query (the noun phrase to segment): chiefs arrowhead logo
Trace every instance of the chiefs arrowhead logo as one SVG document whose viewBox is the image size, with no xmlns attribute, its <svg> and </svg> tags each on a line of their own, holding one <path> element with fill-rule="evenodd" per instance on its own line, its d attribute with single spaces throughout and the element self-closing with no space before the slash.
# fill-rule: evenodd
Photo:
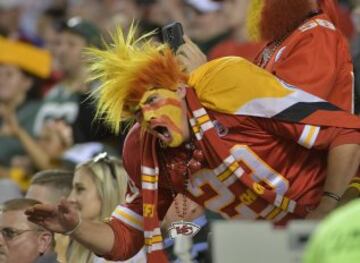
<svg viewBox="0 0 360 263">
<path fill-rule="evenodd" d="M 188 222 L 183 221 L 179 222 L 175 222 L 171 224 L 168 230 L 169 236 L 170 238 L 174 239 L 180 235 L 189 236 L 193 237 L 195 235 L 199 232 L 200 228 L 199 226 L 191 222 Z"/>
</svg>

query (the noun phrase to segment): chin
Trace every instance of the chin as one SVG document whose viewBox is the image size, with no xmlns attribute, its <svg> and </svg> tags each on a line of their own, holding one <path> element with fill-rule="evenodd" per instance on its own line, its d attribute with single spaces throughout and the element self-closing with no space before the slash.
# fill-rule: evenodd
<svg viewBox="0 0 360 263">
<path fill-rule="evenodd" d="M 173 138 L 168 144 L 169 147 L 174 147 L 172 148 L 180 146 L 184 141 L 184 138 L 182 136 L 178 135 L 179 136 L 174 136 Z"/>
<path fill-rule="evenodd" d="M 170 147 L 174 148 L 179 146 L 184 142 L 182 141 L 172 141 L 167 145 Z"/>
</svg>

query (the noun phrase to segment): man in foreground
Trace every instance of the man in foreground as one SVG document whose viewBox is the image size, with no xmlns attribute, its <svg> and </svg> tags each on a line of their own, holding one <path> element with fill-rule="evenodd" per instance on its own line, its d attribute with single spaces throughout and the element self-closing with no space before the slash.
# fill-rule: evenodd
<svg viewBox="0 0 360 263">
<path fill-rule="evenodd" d="M 113 260 L 123 260 L 131 257 L 145 244 L 149 262 L 166 262 L 159 224 L 177 193 L 182 193 L 197 203 L 229 219 L 264 219 L 279 224 L 298 218 L 322 218 L 335 208 L 348 183 L 358 170 L 360 158 L 360 122 L 359 118 L 343 111 L 324 100 L 291 86 L 256 66 L 240 58 L 230 57 L 209 62 L 194 71 L 190 77 L 185 74 L 168 46 L 157 44 L 144 38 L 134 39 L 135 31 L 131 30 L 126 40 L 120 31 L 114 40 L 114 44 L 105 51 L 91 50 L 93 78 L 102 82 L 95 95 L 98 99 L 98 114 L 105 117 L 116 132 L 120 130 L 120 121 L 136 120 L 137 122 L 129 133 L 124 148 L 124 165 L 132 181 L 130 185 L 126 204 L 117 207 L 111 218 L 104 223 L 96 223 L 82 220 L 67 202 L 63 201 L 58 206 L 38 205 L 26 211 L 30 220 L 54 231 L 67 234 L 100 255 Z M 180 219 L 186 209 L 186 203 L 176 203 Z M 190 227 L 186 222 L 177 222 L 180 229 Z"/>
<path fill-rule="evenodd" d="M 58 262 L 56 259 L 56 254 L 52 251 L 53 245 L 53 234 L 47 230 L 40 226 L 28 221 L 24 213 L 25 209 L 28 209 L 36 204 L 40 204 L 40 202 L 30 199 L 25 199 L 21 198 L 7 201 L 2 206 L 0 214 L 0 262 L 13 263 L 54 263 Z M 1 261 L 4 257 L 8 260 Z"/>
</svg>

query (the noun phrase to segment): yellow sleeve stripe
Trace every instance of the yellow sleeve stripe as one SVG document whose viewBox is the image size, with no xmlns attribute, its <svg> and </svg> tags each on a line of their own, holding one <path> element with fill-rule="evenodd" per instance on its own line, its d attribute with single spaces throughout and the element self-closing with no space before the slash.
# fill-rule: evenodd
<svg viewBox="0 0 360 263">
<path fill-rule="evenodd" d="M 297 143 L 309 149 L 312 148 L 315 142 L 320 130 L 320 127 L 316 126 L 309 125 L 305 125 L 305 126 L 301 135 Z"/>
<path fill-rule="evenodd" d="M 130 214 L 125 212 L 125 211 L 118 209 L 117 209 L 113 212 L 112 216 L 113 216 L 130 225 L 137 229 L 142 230 L 143 230 L 143 220 L 141 220 Z M 138 217 L 140 217 L 139 215 Z"/>
</svg>

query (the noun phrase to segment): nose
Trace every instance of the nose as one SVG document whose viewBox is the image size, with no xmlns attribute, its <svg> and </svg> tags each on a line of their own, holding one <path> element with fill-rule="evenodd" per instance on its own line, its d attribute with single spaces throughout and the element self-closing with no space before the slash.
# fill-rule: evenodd
<svg viewBox="0 0 360 263">
<path fill-rule="evenodd" d="M 5 246 L 5 239 L 2 233 L 2 231 L 0 231 L 0 247 Z"/>
<path fill-rule="evenodd" d="M 67 201 L 71 203 L 73 205 L 77 202 L 76 200 L 75 191 L 73 188 L 72 191 L 71 191 L 69 196 L 67 197 Z"/>
<path fill-rule="evenodd" d="M 145 114 L 144 112 L 142 117 L 144 121 L 148 122 L 156 118 L 156 116 L 154 112 L 155 111 L 150 110 L 148 111 L 145 112 Z"/>
</svg>

